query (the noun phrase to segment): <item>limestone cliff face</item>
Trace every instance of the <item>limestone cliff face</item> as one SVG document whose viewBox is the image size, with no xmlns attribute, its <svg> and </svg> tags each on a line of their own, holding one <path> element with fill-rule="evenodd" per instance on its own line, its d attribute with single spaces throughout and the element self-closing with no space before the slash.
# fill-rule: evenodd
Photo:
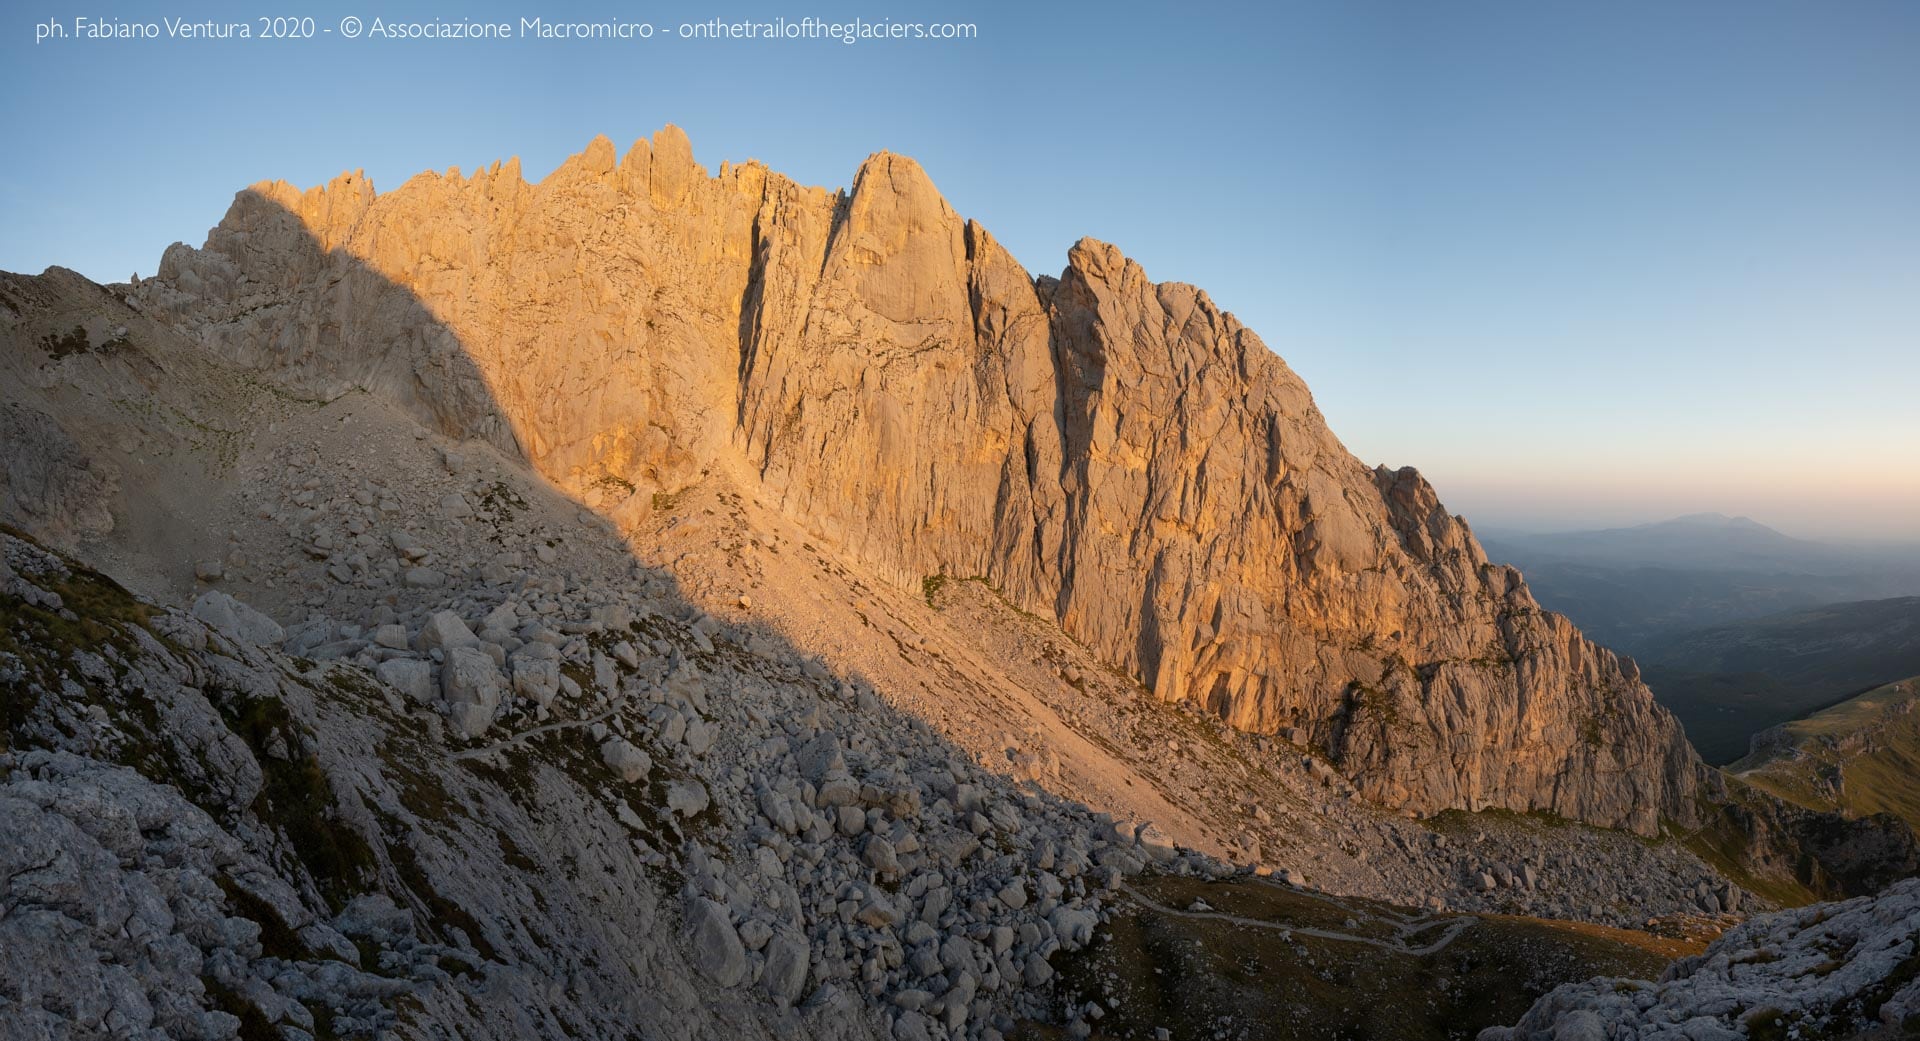
<svg viewBox="0 0 1920 1041">
<path fill-rule="evenodd" d="M 1370 796 L 1418 811 L 1502 805 L 1651 832 L 1662 815 L 1691 819 L 1697 761 L 1671 716 L 1655 705 L 1634 669 L 1534 602 L 1516 571 L 1489 563 L 1464 522 L 1448 514 L 1417 472 L 1366 468 L 1329 431 L 1303 382 L 1253 334 L 1192 286 L 1156 283 L 1111 245 L 1082 240 L 1059 278 L 1034 280 L 983 228 L 956 215 L 913 161 L 883 153 L 868 159 L 848 193 L 802 187 L 755 164 L 702 171 L 681 132 L 669 127 L 619 159 L 603 138 L 535 186 L 510 162 L 471 176 L 424 174 L 381 196 L 358 174 L 303 193 L 279 182 L 246 190 L 200 251 L 176 245 L 144 294 L 221 351 L 317 392 L 359 388 L 404 402 L 440 429 L 514 448 L 550 479 L 619 520 L 712 471 L 741 475 L 836 547 L 910 584 L 934 573 L 984 577 L 1022 607 L 1041 613 L 1164 698 L 1197 701 L 1234 724 L 1324 749 Z"/>
</svg>

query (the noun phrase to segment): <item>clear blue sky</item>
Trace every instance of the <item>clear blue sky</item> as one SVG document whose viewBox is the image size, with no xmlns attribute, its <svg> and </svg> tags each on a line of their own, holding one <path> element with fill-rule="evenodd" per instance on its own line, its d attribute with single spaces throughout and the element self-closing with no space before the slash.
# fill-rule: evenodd
<svg viewBox="0 0 1920 1041">
<path fill-rule="evenodd" d="M 1240 316 L 1307 378 L 1339 434 L 1366 461 L 1420 465 L 1451 505 L 1482 525 L 1561 527 L 1637 521 L 1704 509 L 1749 514 L 1799 535 L 1920 536 L 1920 5 L 1907 0 L 1619 2 L 1324 2 L 1251 4 L 752 2 L 306 5 L 324 27 L 344 16 L 648 18 L 662 24 L 748 14 L 977 22 L 978 40 L 938 44 L 662 40 L 563 44 L 342 40 L 34 45 L 40 19 L 257 16 L 257 5 L 47 0 L 1 13 L 0 268 L 35 271 L 57 262 L 104 280 L 151 272 L 167 242 L 201 240 L 240 186 L 269 177 L 310 185 L 357 166 L 388 188 L 415 172 L 518 155 L 537 178 L 600 132 L 623 144 L 669 121 L 687 128 L 702 163 L 757 158 L 806 182 L 844 186 L 865 154 L 884 148 L 918 157 L 960 212 L 982 220 L 1035 272 L 1054 272 L 1081 234 L 1114 241 L 1158 278 L 1195 282 Z"/>
</svg>

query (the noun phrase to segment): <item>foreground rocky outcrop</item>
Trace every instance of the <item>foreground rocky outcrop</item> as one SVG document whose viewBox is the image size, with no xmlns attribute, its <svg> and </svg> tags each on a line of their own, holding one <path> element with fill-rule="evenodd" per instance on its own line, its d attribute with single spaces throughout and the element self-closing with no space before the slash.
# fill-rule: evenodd
<svg viewBox="0 0 1920 1041">
<path fill-rule="evenodd" d="M 1194 287 L 1155 283 L 1114 248 L 1087 239 L 1073 249 L 1061 277 L 1032 279 L 983 228 L 956 215 L 913 161 L 883 153 L 868 159 L 848 193 L 802 187 L 752 162 L 708 176 L 671 127 L 619 157 L 603 138 L 537 185 L 524 182 L 515 163 L 417 177 L 381 196 L 357 173 L 304 193 L 280 182 L 246 190 L 200 250 L 177 244 L 130 299 L 221 354 L 322 399 L 357 387 L 398 403 L 444 433 L 488 440 L 625 526 L 696 481 L 737 480 L 842 551 L 911 588 L 930 575 L 981 576 L 1019 607 L 1041 614 L 1164 698 L 1195 703 L 1238 727 L 1322 749 L 1368 797 L 1414 811 L 1494 806 L 1545 812 L 1645 833 L 1693 818 L 1698 764 L 1673 719 L 1655 704 L 1633 668 L 1534 603 L 1517 571 L 1493 564 L 1415 471 L 1366 468 L 1331 435 L 1303 383 L 1254 336 Z"/>
<path fill-rule="evenodd" d="M 1873 897 L 1805 907 L 1754 918 L 1723 935 L 1703 954 L 1678 960 L 1655 982 L 1603 979 L 1562 986 L 1540 1000 L 1515 1026 L 1483 1030 L 1479 1041 L 1570 1041 L 1576 1039 L 1726 1041 L 1751 1037 L 1910 1037 L 1920 1030 L 1920 880 L 1906 880 Z"/>
</svg>

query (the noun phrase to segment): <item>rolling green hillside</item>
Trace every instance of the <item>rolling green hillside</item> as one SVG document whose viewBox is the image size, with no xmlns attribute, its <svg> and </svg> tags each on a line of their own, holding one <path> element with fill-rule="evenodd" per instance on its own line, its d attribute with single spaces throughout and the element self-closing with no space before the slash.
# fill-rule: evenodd
<svg viewBox="0 0 1920 1041">
<path fill-rule="evenodd" d="M 1920 829 L 1920 696 L 1920 676 L 1888 684 L 1804 718 L 1779 726 L 1759 738 L 1756 750 L 1727 769 L 1753 785 L 1809 808 L 1859 815 L 1881 812 L 1893 813 Z"/>
</svg>

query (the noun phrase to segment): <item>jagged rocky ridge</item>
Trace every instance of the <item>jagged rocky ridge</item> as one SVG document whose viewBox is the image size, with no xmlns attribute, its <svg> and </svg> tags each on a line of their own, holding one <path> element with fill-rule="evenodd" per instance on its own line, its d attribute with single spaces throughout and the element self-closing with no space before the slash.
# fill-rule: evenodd
<svg viewBox="0 0 1920 1041">
<path fill-rule="evenodd" d="M 305 192 L 277 182 L 245 190 L 200 251 L 177 244 L 135 297 L 231 358 L 324 397 L 357 387 L 399 403 L 449 435 L 487 438 L 623 525 L 643 517 L 657 499 L 716 473 L 739 474 L 836 547 L 910 585 L 932 575 L 982 576 L 1018 606 L 1044 615 L 1166 699 L 1191 701 L 1243 728 L 1322 749 L 1371 799 L 1417 811 L 1491 806 L 1540 811 L 1651 834 L 1663 818 L 1692 821 L 1699 765 L 1671 716 L 1655 704 L 1633 668 L 1534 603 L 1517 571 L 1493 564 L 1415 471 L 1366 468 L 1331 435 L 1302 382 L 1251 333 L 1191 286 L 1155 283 L 1111 246 L 1083 240 L 1059 278 L 1032 279 L 981 226 L 957 217 L 914 162 L 883 152 L 866 161 L 849 193 L 802 187 L 752 162 L 707 175 L 671 127 L 619 157 L 604 138 L 535 186 L 511 162 L 474 173 L 424 174 L 381 196 L 357 173 Z"/>
</svg>

